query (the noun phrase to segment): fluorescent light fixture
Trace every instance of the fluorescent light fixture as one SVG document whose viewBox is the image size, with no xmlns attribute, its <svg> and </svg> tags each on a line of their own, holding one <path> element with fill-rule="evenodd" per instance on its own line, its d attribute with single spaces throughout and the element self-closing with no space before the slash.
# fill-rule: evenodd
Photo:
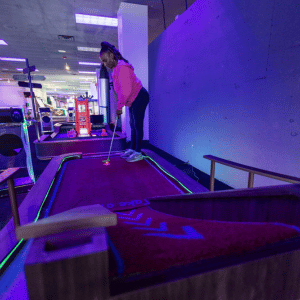
<svg viewBox="0 0 300 300">
<path fill-rule="evenodd" d="M 58 83 L 62 82 L 66 82 L 67 81 L 55 80 L 57 81 L 52 81 L 50 82 Z"/>
<path fill-rule="evenodd" d="M 91 80 L 96 79 L 93 77 L 81 77 L 78 79 Z"/>
<path fill-rule="evenodd" d="M 105 26 L 110 26 L 117 27 L 118 25 L 118 19 L 116 18 L 112 18 L 97 16 L 87 15 L 79 14 L 75 14 L 76 23 L 87 24 Z"/>
<path fill-rule="evenodd" d="M 0 45 L 8 45 L 4 40 L 0 40 Z"/>
<path fill-rule="evenodd" d="M 79 71 L 80 74 L 96 74 L 96 72 L 86 71 Z"/>
<path fill-rule="evenodd" d="M 80 83 L 85 84 L 90 84 L 94 82 L 84 81 L 80 81 Z"/>
<path fill-rule="evenodd" d="M 83 47 L 77 47 L 78 51 L 82 51 L 95 52 L 100 52 L 101 49 L 99 48 Z"/>
<path fill-rule="evenodd" d="M 0 60 L 5 61 L 11 61 L 22 62 L 26 62 L 26 59 L 20 58 L 12 58 L 4 57 L 0 57 Z"/>
<path fill-rule="evenodd" d="M 62 53 L 66 53 L 66 51 L 64 50 L 58 50 L 58 52 Z"/>
<path fill-rule="evenodd" d="M 95 65 L 98 66 L 102 64 L 100 63 L 86 62 L 79 62 L 80 65 L 93 65 L 91 66 Z"/>
</svg>

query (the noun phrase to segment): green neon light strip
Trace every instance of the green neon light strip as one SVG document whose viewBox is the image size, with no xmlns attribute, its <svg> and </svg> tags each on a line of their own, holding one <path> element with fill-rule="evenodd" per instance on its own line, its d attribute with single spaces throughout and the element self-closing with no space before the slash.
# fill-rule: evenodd
<svg viewBox="0 0 300 300">
<path fill-rule="evenodd" d="M 157 167 L 166 174 L 173 179 L 186 190 L 191 194 L 193 194 L 193 192 L 186 187 L 178 180 L 169 173 L 164 169 L 155 161 L 150 157 L 148 156 L 144 156 L 144 158 L 149 159 L 156 164 Z"/>
<path fill-rule="evenodd" d="M 20 245 L 22 243 L 23 239 L 21 240 L 20 240 L 18 244 L 15 246 L 13 250 L 11 250 L 11 251 L 4 259 L 0 264 L 0 269 L 2 269 L 5 264 L 12 255 L 17 249 Z"/>
<path fill-rule="evenodd" d="M 27 151 L 25 151 L 26 153 L 26 159 L 28 172 L 31 179 L 35 184 L 36 180 L 32 164 L 32 159 L 30 155 L 28 158 Z M 26 120 L 26 118 L 22 125 L 23 126 L 23 130 L 24 134 L 27 138 L 28 142 L 29 141 L 28 128 L 28 124 Z M 29 149 L 29 153 L 31 153 L 30 146 L 30 144 L 29 143 L 26 147 L 30 148 Z M 24 109 L 23 111 L 23 116 L 24 114 Z"/>
<path fill-rule="evenodd" d="M 0 264 L 0 270 L 2 269 L 5 264 L 13 254 L 19 247 L 23 241 L 25 239 L 23 239 L 18 242 L 18 243 L 11 251 L 3 260 Z M 35 223 L 37 221 L 39 217 L 44 204 L 49 194 L 55 180 L 55 176 L 51 183 L 51 184 L 44 199 L 42 203 L 35 219 L 34 220 Z M 56 173 L 57 174 L 61 168 L 63 163 L 64 163 L 66 159 L 77 157 L 75 156 L 68 156 L 63 159 Z"/>
<path fill-rule="evenodd" d="M 41 211 L 46 200 L 54 183 L 56 176 L 55 176 L 51 183 L 46 195 L 45 195 L 44 199 L 42 203 L 35 219 L 34 220 L 35 223 L 39 218 Z M 62 161 L 56 173 L 57 174 L 60 170 L 62 166 L 62 165 L 67 159 L 75 157 L 73 156 L 67 156 L 69 157 L 65 157 Z"/>
</svg>

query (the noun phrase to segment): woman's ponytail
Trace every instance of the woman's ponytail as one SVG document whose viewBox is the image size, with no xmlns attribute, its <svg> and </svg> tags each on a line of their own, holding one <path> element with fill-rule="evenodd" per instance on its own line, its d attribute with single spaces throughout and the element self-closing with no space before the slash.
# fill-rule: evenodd
<svg viewBox="0 0 300 300">
<path fill-rule="evenodd" d="M 105 41 L 103 42 L 101 42 L 101 48 L 100 55 L 105 52 L 109 52 L 108 51 L 113 53 L 114 54 L 116 59 L 118 60 L 122 60 L 126 62 L 127 63 L 129 63 L 128 60 L 125 59 L 121 54 L 115 47 L 116 46 L 112 45 L 109 43 Z"/>
</svg>

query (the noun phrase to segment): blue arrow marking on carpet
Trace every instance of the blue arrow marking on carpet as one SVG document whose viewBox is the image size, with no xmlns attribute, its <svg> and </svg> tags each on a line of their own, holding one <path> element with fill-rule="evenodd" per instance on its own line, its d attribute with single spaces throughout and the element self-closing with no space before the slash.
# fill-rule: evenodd
<svg viewBox="0 0 300 300">
<path fill-rule="evenodd" d="M 135 210 L 136 209 L 132 210 L 129 214 L 117 212 L 116 213 L 120 215 L 130 216 L 134 214 Z"/>
<path fill-rule="evenodd" d="M 152 218 L 147 218 L 146 222 L 144 224 L 132 222 L 123 222 L 127 224 L 137 225 L 146 226 L 150 226 L 151 222 L 152 222 Z M 148 228 L 147 230 L 149 230 Z"/>
<path fill-rule="evenodd" d="M 161 224 L 160 222 L 160 228 L 151 228 L 137 227 L 132 228 L 134 229 L 146 230 L 157 231 L 167 231 L 167 229 L 168 231 L 166 222 L 162 222 Z"/>
<path fill-rule="evenodd" d="M 137 221 L 142 217 L 143 213 L 139 214 L 138 214 L 136 218 L 122 217 L 120 217 L 118 218 L 131 220 L 133 221 Z"/>
<path fill-rule="evenodd" d="M 143 235 L 152 236 L 158 236 L 166 238 L 183 239 L 204 239 L 203 235 L 200 234 L 190 226 L 184 226 L 182 227 L 186 234 L 187 235 L 178 235 L 163 233 L 151 233 L 145 234 Z M 146 229 L 145 227 L 144 229 Z"/>
</svg>

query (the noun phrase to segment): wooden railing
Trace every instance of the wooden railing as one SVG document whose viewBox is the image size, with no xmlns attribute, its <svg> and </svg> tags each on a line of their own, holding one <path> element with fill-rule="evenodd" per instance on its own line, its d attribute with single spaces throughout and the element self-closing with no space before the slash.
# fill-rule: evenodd
<svg viewBox="0 0 300 300">
<path fill-rule="evenodd" d="M 15 189 L 13 177 L 19 172 L 21 168 L 9 168 L 5 170 L 0 174 L 0 185 L 5 182 L 7 181 L 9 196 L 15 226 L 16 227 L 20 226 L 20 221 L 17 204 Z"/>
<path fill-rule="evenodd" d="M 291 183 L 300 183 L 300 178 L 295 177 L 273 172 L 268 171 L 233 162 L 228 160 L 223 159 L 215 156 L 209 155 L 202 156 L 206 159 L 211 160 L 210 184 L 210 191 L 214 191 L 215 171 L 215 163 L 217 163 L 225 165 L 230 167 L 248 172 L 249 172 L 248 181 L 248 188 L 253 188 L 254 180 L 254 176 L 255 174 L 274 179 L 284 181 Z"/>
</svg>

